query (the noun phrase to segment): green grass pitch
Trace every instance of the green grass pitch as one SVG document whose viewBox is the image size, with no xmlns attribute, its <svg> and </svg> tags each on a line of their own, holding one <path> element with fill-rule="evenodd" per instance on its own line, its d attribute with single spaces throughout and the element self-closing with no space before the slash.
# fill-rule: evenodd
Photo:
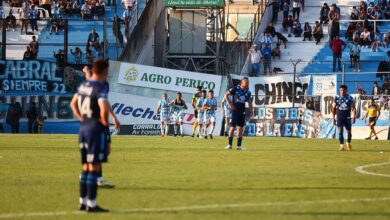
<svg viewBox="0 0 390 220">
<path fill-rule="evenodd" d="M 76 135 L 0 135 L 0 219 L 247 219 L 390 219 L 390 178 L 362 174 L 355 171 L 357 166 L 390 161 L 390 141 L 353 141 L 353 152 L 338 152 L 338 140 L 279 138 L 244 138 L 243 145 L 247 147 L 247 151 L 225 150 L 227 139 L 220 137 L 210 140 L 201 140 L 188 137 L 179 137 L 113 136 L 112 151 L 109 163 L 104 164 L 104 177 L 117 185 L 114 189 L 99 189 L 97 203 L 112 211 L 107 214 L 87 214 L 78 212 L 78 178 L 81 166 Z M 390 174 L 390 164 L 379 167 L 366 168 L 367 171 Z"/>
</svg>

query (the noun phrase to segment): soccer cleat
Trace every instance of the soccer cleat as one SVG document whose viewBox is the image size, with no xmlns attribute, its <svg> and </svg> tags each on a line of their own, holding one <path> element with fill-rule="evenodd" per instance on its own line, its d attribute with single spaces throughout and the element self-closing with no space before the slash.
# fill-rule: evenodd
<svg viewBox="0 0 390 220">
<path fill-rule="evenodd" d="M 197 135 L 198 139 L 200 136 L 198 133 Z"/>
<path fill-rule="evenodd" d="M 87 207 L 86 210 L 88 212 L 109 212 L 109 210 L 102 208 L 98 206 L 94 206 L 96 207 L 91 208 L 93 207 Z"/>
<path fill-rule="evenodd" d="M 225 150 L 231 150 L 232 148 L 232 146 L 231 145 L 227 145 L 225 148 Z"/>
<path fill-rule="evenodd" d="M 113 184 L 111 184 L 107 181 L 103 179 L 104 180 L 101 180 L 97 182 L 99 187 L 104 188 L 113 188 L 116 186 Z"/>
<path fill-rule="evenodd" d="M 376 137 L 375 136 L 374 140 L 378 140 L 380 138 Z"/>
<path fill-rule="evenodd" d="M 346 146 L 347 150 L 350 151 L 352 150 L 352 145 L 349 143 L 347 143 Z"/>
<path fill-rule="evenodd" d="M 344 145 L 340 145 L 339 151 L 344 151 L 345 150 Z"/>
<path fill-rule="evenodd" d="M 190 136 L 193 138 L 196 136 L 193 134 Z"/>
<path fill-rule="evenodd" d="M 182 134 L 181 137 L 184 137 L 184 134 Z"/>
<path fill-rule="evenodd" d="M 206 135 L 203 137 L 206 139 L 208 139 L 208 136 Z"/>
<path fill-rule="evenodd" d="M 213 138 L 212 134 L 209 135 L 210 139 L 214 139 Z"/>
<path fill-rule="evenodd" d="M 240 151 L 246 150 L 246 148 L 242 146 L 237 146 L 237 150 L 242 150 Z"/>
<path fill-rule="evenodd" d="M 371 137 L 367 137 L 367 138 L 364 139 L 366 140 L 371 140 Z"/>
<path fill-rule="evenodd" d="M 80 204 L 79 209 L 81 211 L 86 211 L 87 207 L 86 205 L 82 204 Z"/>
<path fill-rule="evenodd" d="M 178 134 L 174 134 L 174 137 L 178 136 L 176 135 Z"/>
</svg>

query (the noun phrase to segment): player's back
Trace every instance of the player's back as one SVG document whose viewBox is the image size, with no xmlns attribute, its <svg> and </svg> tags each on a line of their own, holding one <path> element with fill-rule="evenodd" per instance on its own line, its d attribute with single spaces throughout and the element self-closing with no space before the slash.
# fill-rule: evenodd
<svg viewBox="0 0 390 220">
<path fill-rule="evenodd" d="M 90 126 L 92 127 L 101 125 L 100 122 L 100 110 L 98 102 L 101 99 L 107 99 L 107 89 L 104 84 L 98 81 L 84 81 L 79 87 L 77 92 L 78 96 L 78 106 L 80 113 L 84 120 L 81 122 L 81 126 Z"/>
</svg>

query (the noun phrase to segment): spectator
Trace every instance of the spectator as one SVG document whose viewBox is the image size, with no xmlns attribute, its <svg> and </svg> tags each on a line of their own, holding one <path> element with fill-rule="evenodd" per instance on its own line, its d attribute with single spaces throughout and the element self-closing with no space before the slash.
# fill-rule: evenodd
<svg viewBox="0 0 390 220">
<path fill-rule="evenodd" d="M 271 43 L 266 43 L 262 51 L 263 59 L 264 71 L 264 75 L 267 75 L 268 71 L 271 75 L 272 73 L 272 69 L 271 65 L 272 59 L 272 54 Z"/>
<path fill-rule="evenodd" d="M 333 40 L 337 34 L 338 35 L 339 35 L 340 29 L 339 21 L 340 15 L 337 8 L 334 3 L 331 8 L 330 6 L 329 16 L 328 14 L 329 24 L 329 28 L 328 26 L 329 32 L 330 40 Z"/>
<path fill-rule="evenodd" d="M 6 20 L 6 26 L 7 30 L 13 29 L 11 30 L 14 31 L 15 31 L 16 25 L 16 18 L 13 14 L 11 9 L 9 13 L 10 14 L 6 17 L 5 22 Z"/>
<path fill-rule="evenodd" d="M 371 51 L 372 53 L 375 49 L 375 52 L 378 52 L 379 50 L 379 48 L 382 44 L 383 46 L 383 40 L 382 36 L 381 36 L 379 31 L 375 31 L 377 32 L 375 33 L 373 41 L 371 45 Z"/>
<path fill-rule="evenodd" d="M 308 40 L 311 41 L 312 35 L 312 29 L 309 23 L 307 21 L 304 26 L 303 35 L 303 41 L 306 41 L 306 38 L 310 39 Z"/>
<path fill-rule="evenodd" d="M 20 119 L 22 116 L 22 110 L 21 106 L 19 102 L 14 103 L 16 104 L 10 105 L 10 106 L 7 112 L 6 121 L 7 124 L 11 126 L 12 133 L 19 133 Z"/>
<path fill-rule="evenodd" d="M 336 60 L 338 63 L 338 70 L 341 71 L 342 71 L 341 64 L 342 53 L 345 48 L 346 45 L 345 42 L 340 39 L 338 35 L 336 35 L 335 39 L 333 39 L 330 43 L 330 48 L 332 49 L 333 55 L 333 72 L 337 71 L 336 70 Z"/>
<path fill-rule="evenodd" d="M 34 58 L 34 56 L 31 50 L 30 46 L 27 46 L 23 56 L 23 60 L 33 60 Z"/>
<path fill-rule="evenodd" d="M 356 27 L 356 23 L 354 22 L 350 22 L 346 30 L 345 34 L 345 38 L 349 40 L 347 41 L 352 41 L 353 35 L 354 31 L 355 33 Z"/>
<path fill-rule="evenodd" d="M 378 100 L 379 98 L 380 93 L 381 95 L 381 91 L 380 87 L 379 87 L 377 82 L 374 82 L 374 87 L 373 85 L 372 93 L 371 93 L 373 97 L 373 99 Z"/>
<path fill-rule="evenodd" d="M 30 22 L 30 24 L 32 31 L 38 31 L 38 26 L 37 22 L 39 17 L 39 12 L 35 7 L 35 5 L 32 5 L 31 8 L 29 16 Z"/>
<path fill-rule="evenodd" d="M 272 22 L 270 23 L 269 24 L 265 30 L 265 32 L 269 33 L 271 36 L 271 37 L 275 37 L 276 31 L 276 30 Z"/>
<path fill-rule="evenodd" d="M 130 11 L 133 7 L 133 0 L 122 0 L 121 3 L 122 8 L 126 10 L 126 9 L 130 8 Z"/>
<path fill-rule="evenodd" d="M 38 110 L 35 102 L 32 102 L 30 107 L 29 109 L 26 113 L 28 120 L 28 127 L 29 133 L 37 133 L 36 127 L 37 127 Z"/>
<path fill-rule="evenodd" d="M 83 54 L 80 48 L 78 47 L 76 47 L 74 52 L 72 49 L 70 50 L 71 54 L 75 57 L 75 63 L 77 64 L 81 64 L 82 62 L 82 56 Z"/>
<path fill-rule="evenodd" d="M 65 15 L 69 17 L 73 16 L 72 15 L 72 6 L 70 1 L 68 1 L 66 2 L 65 11 Z"/>
<path fill-rule="evenodd" d="M 381 12 L 378 7 L 374 7 L 374 8 L 372 12 L 368 14 L 368 18 L 372 20 L 379 20 L 381 17 Z"/>
<path fill-rule="evenodd" d="M 371 43 L 370 40 L 370 33 L 367 28 L 364 28 L 364 30 L 361 34 L 360 36 L 360 40 L 359 44 L 363 47 L 361 48 L 367 48 L 370 44 Z"/>
<path fill-rule="evenodd" d="M 50 35 L 52 35 L 53 31 L 54 29 L 57 36 L 58 35 L 59 25 L 60 27 L 59 22 L 55 14 L 54 16 L 51 17 L 50 22 L 51 23 L 50 30 Z"/>
<path fill-rule="evenodd" d="M 263 44 L 264 45 L 268 43 L 270 43 L 271 47 L 271 51 L 272 49 L 272 42 L 273 40 L 271 36 L 267 31 L 266 33 L 265 31 L 264 36 L 261 37 L 261 48 Z"/>
<path fill-rule="evenodd" d="M 287 18 L 288 17 L 290 8 L 289 7 L 288 2 L 284 2 L 283 7 L 283 20 Z"/>
<path fill-rule="evenodd" d="M 257 76 L 259 72 L 260 68 L 260 64 L 262 56 L 260 49 L 259 51 L 257 45 L 254 45 L 254 48 L 252 48 L 249 50 L 250 58 L 251 56 L 252 70 L 252 75 L 250 76 Z"/>
<path fill-rule="evenodd" d="M 316 20 L 315 25 L 313 32 L 313 36 L 316 42 L 316 45 L 318 45 L 323 37 L 323 29 L 321 24 L 317 21 Z"/>
<path fill-rule="evenodd" d="M 30 8 L 28 7 L 27 3 L 24 3 L 23 7 L 19 10 L 20 25 L 21 29 L 21 34 L 23 33 L 23 29 L 25 29 L 25 34 L 27 34 L 28 22 L 30 12 Z"/>
<path fill-rule="evenodd" d="M 300 16 L 301 4 L 301 0 L 293 0 L 293 6 L 292 10 L 293 14 L 293 18 L 295 21 L 295 19 L 299 20 Z"/>
<path fill-rule="evenodd" d="M 81 12 L 82 20 L 86 20 L 91 18 L 91 7 L 92 6 L 88 5 L 87 1 L 85 1 L 81 8 Z"/>
<path fill-rule="evenodd" d="M 32 36 L 32 40 L 29 45 L 31 49 L 31 51 L 33 55 L 33 59 L 37 59 L 37 57 L 39 50 L 39 42 L 36 41 L 36 36 Z"/>
<path fill-rule="evenodd" d="M 277 1 L 278 0 L 272 0 L 272 1 L 269 5 L 271 8 L 272 6 L 272 12 L 273 10 L 272 16 L 272 20 L 273 22 L 277 22 L 278 18 L 279 9 L 279 5 Z"/>
<path fill-rule="evenodd" d="M 100 43 L 99 36 L 95 29 L 92 29 L 90 35 L 89 33 L 88 40 L 86 50 L 87 51 L 91 48 L 89 47 L 93 47 L 97 52 L 100 51 Z"/>
<path fill-rule="evenodd" d="M 383 47 L 386 48 L 387 48 L 389 43 L 390 43 L 390 31 L 388 31 L 385 35 L 384 33 L 383 40 Z"/>
<path fill-rule="evenodd" d="M 112 25 L 114 37 L 115 35 L 116 39 L 118 39 L 120 46 L 123 46 L 123 35 L 121 31 L 121 24 L 122 20 L 116 15 L 114 17 L 113 25 Z"/>
<path fill-rule="evenodd" d="M 285 19 L 284 20 L 282 24 L 283 29 L 285 32 L 289 32 L 289 36 L 290 38 L 290 33 L 293 31 L 291 31 L 294 21 L 291 15 L 290 15 Z"/>
<path fill-rule="evenodd" d="M 54 58 L 56 58 L 56 61 L 57 67 L 64 67 L 65 65 L 65 55 L 63 51 L 64 50 L 59 49 L 57 53 L 53 52 L 54 54 Z"/>
<path fill-rule="evenodd" d="M 328 17 L 330 9 L 327 3 L 324 3 L 321 9 L 320 14 L 320 25 L 326 24 L 324 25 L 328 24 L 329 20 L 329 17 Z"/>
<path fill-rule="evenodd" d="M 383 83 L 382 86 L 382 93 L 385 95 L 390 95 L 390 85 L 389 78 L 385 78 Z"/>
<path fill-rule="evenodd" d="M 59 1 L 58 8 L 58 15 L 61 16 L 65 16 L 66 6 L 64 1 Z"/>
<path fill-rule="evenodd" d="M 99 19 L 97 18 L 101 17 L 105 15 L 105 3 L 101 0 L 99 0 L 97 4 L 96 2 L 95 13 L 95 19 Z"/>
<path fill-rule="evenodd" d="M 352 9 L 350 17 L 351 20 L 359 20 L 359 12 L 356 7 L 357 6 L 353 6 Z M 354 23 L 353 21 L 352 23 Z"/>
<path fill-rule="evenodd" d="M 132 15 L 131 8 L 129 7 L 124 11 L 123 16 L 123 21 L 125 28 L 125 38 L 128 39 L 129 39 L 130 35 L 129 37 L 129 27 Z"/>
<path fill-rule="evenodd" d="M 92 53 L 92 51 L 88 49 L 87 51 L 86 49 L 86 59 L 88 64 L 93 64 L 95 57 Z"/>
<path fill-rule="evenodd" d="M 354 41 L 349 44 L 350 49 L 350 68 L 354 68 L 356 70 L 354 71 L 360 72 L 360 59 L 361 47 L 358 43 L 357 41 Z"/>
<path fill-rule="evenodd" d="M 390 19 L 390 1 L 388 1 L 386 5 L 385 12 L 384 13 L 385 19 Z"/>
<path fill-rule="evenodd" d="M 53 0 L 39 0 L 39 5 L 48 12 L 49 18 L 51 18 L 52 17 L 51 6 L 53 2 L 51 1 Z M 43 17 L 46 18 L 46 13 L 43 13 Z"/>
<path fill-rule="evenodd" d="M 43 134 L 44 132 L 44 122 L 47 118 L 47 117 L 40 115 L 42 116 L 38 116 L 37 121 L 37 133 L 39 134 Z"/>
<path fill-rule="evenodd" d="M 296 22 L 295 20 L 292 28 L 292 32 L 295 37 L 301 37 L 303 31 L 301 25 L 297 19 Z"/>
<path fill-rule="evenodd" d="M 309 96 L 308 98 L 307 96 L 306 103 L 306 108 L 310 110 L 314 110 L 314 103 L 313 98 Z"/>
<path fill-rule="evenodd" d="M 81 15 L 81 8 L 78 0 L 75 0 L 72 6 L 72 15 Z"/>
</svg>

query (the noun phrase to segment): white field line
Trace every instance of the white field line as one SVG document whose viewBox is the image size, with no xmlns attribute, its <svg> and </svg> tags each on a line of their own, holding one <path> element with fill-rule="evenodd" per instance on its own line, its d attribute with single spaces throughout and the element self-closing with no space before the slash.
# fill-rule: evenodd
<svg viewBox="0 0 390 220">
<path fill-rule="evenodd" d="M 355 171 L 359 173 L 364 174 L 376 176 L 386 177 L 390 177 L 390 174 L 383 174 L 379 173 L 371 172 L 364 170 L 367 168 L 379 166 L 388 165 L 390 164 L 390 162 L 385 162 L 383 163 L 371 164 L 367 165 L 359 166 L 355 168 Z"/>
<path fill-rule="evenodd" d="M 199 210 L 208 209 L 231 208 L 256 207 L 279 206 L 305 205 L 322 204 L 352 203 L 367 202 L 390 201 L 390 197 L 378 197 L 376 198 L 368 198 L 348 199 L 326 200 L 315 200 L 297 201 L 275 202 L 249 203 L 225 204 L 196 205 L 190 206 L 169 207 L 157 208 L 137 208 L 116 210 L 112 210 L 110 213 L 116 214 L 133 213 L 147 213 L 170 212 L 184 211 Z M 27 217 L 49 217 L 56 216 L 79 215 L 83 215 L 87 213 L 79 211 L 59 211 L 57 212 L 37 212 L 15 213 L 8 213 L 0 214 L 0 219 L 18 218 Z"/>
</svg>

